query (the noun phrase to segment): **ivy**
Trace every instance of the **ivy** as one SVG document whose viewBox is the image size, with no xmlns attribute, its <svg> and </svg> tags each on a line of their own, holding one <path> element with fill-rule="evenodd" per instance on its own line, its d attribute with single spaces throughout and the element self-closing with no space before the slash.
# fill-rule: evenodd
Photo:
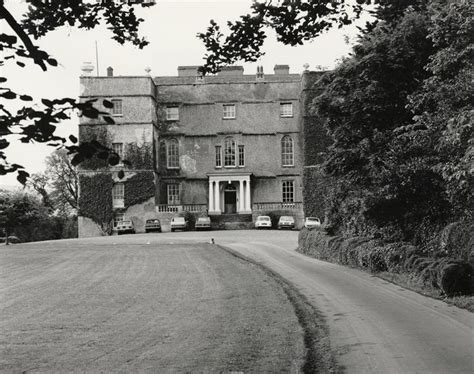
<svg viewBox="0 0 474 374">
<path fill-rule="evenodd" d="M 104 234 L 110 234 L 112 230 L 113 217 L 112 194 L 113 180 L 110 173 L 100 173 L 92 175 L 80 175 L 79 178 L 80 185 L 79 210 L 79 215 L 90 218 L 96 223 L 98 224 Z"/>
<path fill-rule="evenodd" d="M 136 143 L 127 143 L 125 151 L 125 159 L 129 162 L 132 169 L 147 169 L 152 170 L 154 165 L 153 154 L 153 146 L 150 142 L 139 145 Z"/>
<path fill-rule="evenodd" d="M 106 147 L 110 148 L 112 143 L 110 135 L 107 130 L 104 126 L 87 126 L 83 125 L 79 127 L 79 138 L 81 139 L 81 143 L 86 142 L 97 142 Z M 99 152 L 92 157 L 81 162 L 81 168 L 91 170 L 95 170 L 108 168 L 109 164 L 107 159 L 109 155 L 107 152 Z"/>
<path fill-rule="evenodd" d="M 146 171 L 144 172 L 138 172 L 133 176 L 129 179 L 125 181 L 124 192 L 124 203 L 126 208 L 138 204 L 142 203 L 151 198 L 155 196 L 155 192 L 154 173 L 151 171 Z"/>
</svg>

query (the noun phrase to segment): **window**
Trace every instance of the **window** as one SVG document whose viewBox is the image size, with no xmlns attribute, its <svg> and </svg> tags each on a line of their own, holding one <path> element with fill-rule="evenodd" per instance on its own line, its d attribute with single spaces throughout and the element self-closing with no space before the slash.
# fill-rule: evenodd
<svg viewBox="0 0 474 374">
<path fill-rule="evenodd" d="M 223 118 L 226 119 L 232 119 L 236 118 L 236 108 L 234 104 L 223 105 Z"/>
<path fill-rule="evenodd" d="M 115 99 L 111 101 L 113 105 L 112 111 L 112 115 L 115 116 L 121 116 L 123 115 L 122 100 L 120 99 Z"/>
<path fill-rule="evenodd" d="M 293 153 L 293 141 L 291 137 L 289 136 L 284 136 L 281 141 L 282 166 L 294 166 Z"/>
<path fill-rule="evenodd" d="M 294 202 L 294 181 L 292 180 L 287 180 L 282 182 L 282 199 L 283 203 L 290 203 Z"/>
<path fill-rule="evenodd" d="M 218 167 L 222 167 L 222 147 L 220 145 L 215 147 L 216 157 L 216 162 L 215 166 Z"/>
<path fill-rule="evenodd" d="M 112 143 L 112 148 L 113 152 L 117 153 L 120 158 L 122 159 L 123 157 L 123 143 Z"/>
<path fill-rule="evenodd" d="M 180 204 L 180 185 L 176 183 L 172 183 L 174 184 L 168 184 L 167 187 L 167 195 L 168 205 L 176 205 Z"/>
<path fill-rule="evenodd" d="M 112 189 L 113 207 L 116 208 L 124 207 L 124 184 L 120 183 L 114 185 Z"/>
<path fill-rule="evenodd" d="M 117 227 L 118 223 L 124 220 L 124 213 L 118 212 L 116 212 L 114 216 L 113 226 L 116 227 Z"/>
<path fill-rule="evenodd" d="M 283 117 L 293 117 L 293 107 L 292 103 L 281 103 L 280 106 L 280 116 Z"/>
<path fill-rule="evenodd" d="M 235 166 L 236 157 L 235 142 L 232 138 L 226 138 L 224 144 L 224 166 L 227 167 Z"/>
<path fill-rule="evenodd" d="M 170 107 L 166 107 L 166 120 L 172 121 L 173 120 L 179 120 L 179 107 L 177 106 L 168 106 Z"/>
<path fill-rule="evenodd" d="M 167 167 L 170 168 L 179 168 L 179 144 L 177 140 L 176 139 L 172 139 L 167 142 Z"/>
<path fill-rule="evenodd" d="M 241 167 L 245 166 L 245 160 L 244 145 L 239 145 L 238 148 L 238 166 Z"/>
</svg>

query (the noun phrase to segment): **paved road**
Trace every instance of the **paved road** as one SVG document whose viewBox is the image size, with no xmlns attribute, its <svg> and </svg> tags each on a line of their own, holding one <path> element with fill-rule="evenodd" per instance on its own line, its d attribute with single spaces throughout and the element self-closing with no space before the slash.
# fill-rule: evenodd
<svg viewBox="0 0 474 374">
<path fill-rule="evenodd" d="M 295 284 L 299 289 L 325 316 L 329 325 L 332 344 L 337 351 L 338 361 L 350 373 L 474 373 L 473 324 L 473 314 L 469 312 L 405 289 L 360 271 L 306 257 L 294 251 L 297 245 L 297 232 L 261 231 L 217 231 L 215 232 L 162 234 L 161 241 L 208 241 L 212 236 L 216 243 L 229 247 L 271 268 Z"/>
</svg>

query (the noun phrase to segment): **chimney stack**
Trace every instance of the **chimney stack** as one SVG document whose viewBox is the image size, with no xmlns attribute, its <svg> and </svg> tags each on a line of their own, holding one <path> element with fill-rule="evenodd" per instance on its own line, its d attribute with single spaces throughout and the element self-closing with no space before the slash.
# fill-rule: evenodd
<svg viewBox="0 0 474 374">
<path fill-rule="evenodd" d="M 113 77 L 113 68 L 109 66 L 107 69 L 107 76 L 109 77 Z"/>
<path fill-rule="evenodd" d="M 274 68 L 274 74 L 277 75 L 288 75 L 289 73 L 289 65 L 275 65 Z"/>
<path fill-rule="evenodd" d="M 263 66 L 257 66 L 257 73 L 256 75 L 257 79 L 264 79 L 264 77 Z"/>
</svg>

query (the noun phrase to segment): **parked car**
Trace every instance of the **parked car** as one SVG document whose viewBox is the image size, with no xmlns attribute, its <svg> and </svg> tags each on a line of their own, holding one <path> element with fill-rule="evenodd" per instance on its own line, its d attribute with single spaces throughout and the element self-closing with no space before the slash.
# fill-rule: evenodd
<svg viewBox="0 0 474 374">
<path fill-rule="evenodd" d="M 132 221 L 130 220 L 123 220 L 118 222 L 116 230 L 118 235 L 126 233 L 135 233 L 135 229 Z"/>
<path fill-rule="evenodd" d="M 145 231 L 146 233 L 155 231 L 160 232 L 162 231 L 161 226 L 160 220 L 158 219 L 147 219 L 145 225 Z"/>
<path fill-rule="evenodd" d="M 290 216 L 282 216 L 279 218 L 278 225 L 278 229 L 294 229 L 295 227 L 295 221 L 294 217 Z"/>
<path fill-rule="evenodd" d="M 258 216 L 255 222 L 255 228 L 258 229 L 262 228 L 266 228 L 270 229 L 272 226 L 271 218 L 268 216 Z"/>
<path fill-rule="evenodd" d="M 316 217 L 307 217 L 304 222 L 304 226 L 307 228 L 313 228 L 320 227 L 321 225 L 320 219 Z"/>
<path fill-rule="evenodd" d="M 210 230 L 211 228 L 211 221 L 209 217 L 198 217 L 196 222 L 195 225 L 195 229 L 198 230 Z"/>
<path fill-rule="evenodd" d="M 183 230 L 183 231 L 188 229 L 188 221 L 185 220 L 185 217 L 173 217 L 171 220 L 170 227 L 172 232 L 176 230 Z"/>
</svg>

